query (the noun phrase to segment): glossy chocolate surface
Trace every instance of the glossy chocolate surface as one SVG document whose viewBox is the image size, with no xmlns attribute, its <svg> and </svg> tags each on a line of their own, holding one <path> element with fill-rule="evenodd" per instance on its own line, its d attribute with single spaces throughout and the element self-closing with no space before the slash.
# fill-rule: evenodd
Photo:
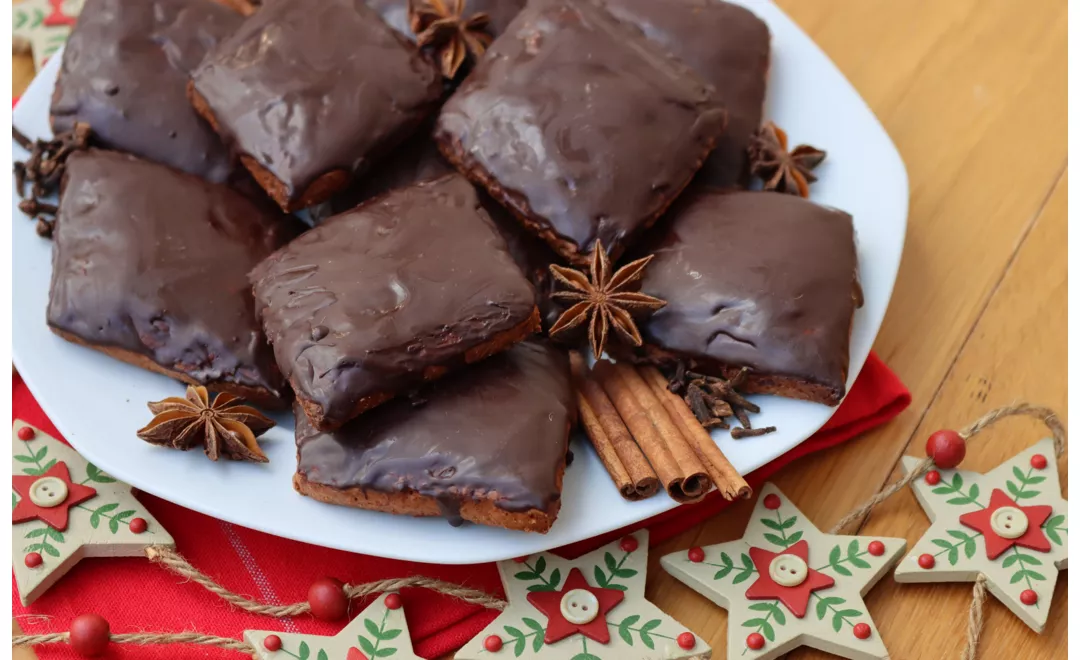
<svg viewBox="0 0 1080 660">
<path fill-rule="evenodd" d="M 489 17 L 487 32 L 496 38 L 505 30 L 507 26 L 526 4 L 526 0 L 462 0 L 464 4 L 463 18 L 467 19 L 477 13 L 486 13 Z M 409 23 L 408 8 L 409 0 L 367 0 L 367 5 L 378 12 L 385 22 L 411 40 L 416 41 Z"/>
<path fill-rule="evenodd" d="M 547 0 L 529 4 L 494 43 L 469 77 L 445 105 L 437 122 L 436 139 L 444 153 L 456 152 L 464 172 L 485 185 L 495 198 L 510 208 L 537 233 L 555 232 L 548 242 L 570 241 L 578 253 L 587 253 L 597 237 L 616 255 L 665 208 L 694 174 L 724 126 L 724 114 L 707 85 L 682 64 L 590 1 Z"/>
<path fill-rule="evenodd" d="M 232 189 L 118 152 L 93 150 L 72 155 L 68 161 L 54 237 L 53 272 L 47 316 L 49 325 L 95 347 L 124 349 L 145 356 L 167 369 L 182 372 L 203 383 L 226 382 L 269 390 L 278 395 L 287 390 L 256 318 L 247 276 L 248 270 L 294 235 L 279 213 L 259 207 Z"/>
<path fill-rule="evenodd" d="M 806 380 L 843 392 L 848 367 L 850 326 L 859 297 L 853 224 L 850 215 L 788 194 L 757 192 L 725 193 L 696 191 L 683 196 L 666 221 L 671 224 L 642 246 L 656 255 L 644 274 L 641 291 L 668 301 L 668 305 L 639 325 L 646 342 L 686 356 L 711 359 L 727 365 L 750 367 L 757 372 Z"/>
<path fill-rule="evenodd" d="M 59 132 L 71 130 L 77 120 L 91 125 L 97 145 L 124 151 L 218 182 L 226 180 L 234 169 L 227 148 L 195 111 L 185 95 L 189 74 L 201 61 L 209 48 L 236 29 L 244 19 L 237 13 L 213 0 L 87 0 L 74 30 L 67 41 L 50 111 L 53 130 Z"/>
<path fill-rule="evenodd" d="M 280 366 L 300 397 L 321 407 L 326 429 L 347 422 L 362 397 L 399 392 L 421 384 L 425 368 L 460 363 L 468 350 L 488 343 L 496 334 L 511 330 L 528 320 L 535 307 L 533 290 L 509 255 L 504 242 L 481 207 L 471 184 L 456 174 L 394 192 L 332 218 L 301 236 L 258 266 L 252 274 L 260 314 Z"/>
<path fill-rule="evenodd" d="M 332 199 L 329 204 L 323 205 L 325 215 L 344 212 L 379 195 L 453 172 L 452 168 L 441 155 L 427 132 L 422 131 L 409 138 L 367 175 L 358 179 L 351 188 Z M 551 300 L 552 282 L 548 266 L 562 261 L 543 241 L 528 233 L 507 210 L 483 191 L 477 191 L 480 203 L 488 213 L 506 242 L 512 257 L 535 288 L 544 326 L 548 327 L 556 321 L 562 310 Z M 318 217 L 317 221 L 323 221 L 326 217 Z"/>
<path fill-rule="evenodd" d="M 751 137 L 761 123 L 770 58 L 770 33 L 766 24 L 752 12 L 743 7 L 720 0 L 601 0 L 606 8 L 619 19 L 635 25 L 649 38 L 685 62 L 716 89 L 716 97 L 728 113 L 727 128 L 694 182 L 717 187 L 724 187 L 746 183 L 749 167 L 747 151 Z"/>
<path fill-rule="evenodd" d="M 432 110 L 442 91 L 441 80 L 435 69 L 361 0 L 274 0 L 245 20 L 235 33 L 215 47 L 193 74 L 194 89 L 205 99 L 225 137 L 283 183 L 293 201 L 318 177 L 332 170 L 361 171 L 407 135 Z"/>
<path fill-rule="evenodd" d="M 462 500 L 494 498 L 494 505 L 508 511 L 547 510 L 560 496 L 558 475 L 567 454 L 569 426 L 574 407 L 566 353 L 537 342 L 524 342 L 503 353 L 463 369 L 422 389 L 423 403 L 415 406 L 407 399 L 398 399 L 361 416 L 335 432 L 325 433 L 313 428 L 300 410 L 297 414 L 298 471 L 311 482 L 337 488 L 363 488 L 387 493 L 412 492 L 439 499 L 443 513 L 453 524 L 461 521 L 456 512 Z"/>
</svg>

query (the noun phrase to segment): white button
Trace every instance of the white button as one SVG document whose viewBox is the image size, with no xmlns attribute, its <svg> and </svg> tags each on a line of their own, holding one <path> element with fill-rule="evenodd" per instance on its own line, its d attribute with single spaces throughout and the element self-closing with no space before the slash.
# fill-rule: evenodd
<svg viewBox="0 0 1080 660">
<path fill-rule="evenodd" d="M 1005 506 L 995 510 L 991 517 L 991 528 L 993 532 L 1002 538 L 1007 539 L 1015 539 L 1024 535 L 1028 528 L 1028 523 L 1027 516 L 1018 508 L 1009 506 Z"/>
<path fill-rule="evenodd" d="M 572 589 L 563 596 L 560 605 L 560 610 L 565 619 L 571 623 L 580 625 L 589 623 L 597 617 L 599 609 L 598 599 L 589 590 L 580 589 Z"/>
<path fill-rule="evenodd" d="M 803 583 L 807 579 L 808 569 L 805 561 L 794 555 L 785 554 L 774 557 L 769 567 L 769 576 L 778 585 L 786 587 L 794 587 Z"/>
<path fill-rule="evenodd" d="M 44 477 L 35 481 L 31 486 L 29 492 L 29 496 L 32 503 L 38 506 L 48 508 L 56 507 L 64 502 L 68 494 L 68 489 L 66 484 L 62 479 L 55 477 Z"/>
</svg>

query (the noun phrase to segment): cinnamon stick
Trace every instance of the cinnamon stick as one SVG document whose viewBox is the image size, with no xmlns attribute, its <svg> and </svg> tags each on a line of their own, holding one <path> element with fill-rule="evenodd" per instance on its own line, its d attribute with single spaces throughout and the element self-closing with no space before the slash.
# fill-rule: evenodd
<svg viewBox="0 0 1080 660">
<path fill-rule="evenodd" d="M 693 412 L 682 398 L 669 389 L 667 379 L 654 367 L 641 367 L 640 372 L 682 433 L 705 466 L 710 478 L 725 499 L 748 498 L 752 494 L 752 490 L 744 479 L 735 469 L 714 441 L 709 433 L 698 421 Z"/>
<path fill-rule="evenodd" d="M 630 365 L 599 361 L 594 368 L 593 373 L 642 450 L 649 460 L 670 496 L 681 503 L 702 498 L 709 485 L 707 473 L 649 387 Z"/>
</svg>

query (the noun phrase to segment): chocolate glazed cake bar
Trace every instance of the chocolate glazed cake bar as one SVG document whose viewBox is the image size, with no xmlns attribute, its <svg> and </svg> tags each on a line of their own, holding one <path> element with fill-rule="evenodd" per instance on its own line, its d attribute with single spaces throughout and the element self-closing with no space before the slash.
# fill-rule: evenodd
<svg viewBox="0 0 1080 660">
<path fill-rule="evenodd" d="M 251 274 L 260 315 L 280 367 L 292 384 L 304 412 L 316 429 L 333 430 L 368 409 L 466 363 L 474 362 L 505 349 L 534 332 L 540 324 L 532 288 L 516 266 L 469 183 L 456 174 L 395 191 L 333 218 L 309 231 L 259 265 Z"/>
<path fill-rule="evenodd" d="M 687 194 L 672 210 L 669 224 L 645 241 L 644 248 L 656 254 L 642 280 L 642 292 L 666 300 L 668 304 L 641 325 L 647 355 L 661 361 L 683 360 L 700 372 L 729 377 L 735 369 L 745 366 L 751 369 L 745 389 L 834 405 L 844 396 L 849 360 L 849 340 L 854 311 L 861 303 L 852 219 L 847 213 L 818 205 L 793 195 L 759 192 L 722 193 L 701 191 Z"/>
<path fill-rule="evenodd" d="M 193 74 L 189 92 L 193 105 L 236 150 L 257 181 L 284 210 L 292 211 L 324 201 L 408 135 L 433 109 L 442 92 L 441 79 L 434 67 L 361 0 L 274 0 L 245 20 L 235 33 L 213 49 Z"/>
<path fill-rule="evenodd" d="M 234 170 L 233 161 L 222 142 L 192 108 L 185 95 L 189 72 L 200 63 L 208 49 L 239 26 L 244 17 L 220 3 L 209 0 L 88 0 L 66 45 L 50 109 L 51 126 L 56 133 L 72 130 L 76 121 L 90 124 L 98 146 L 125 151 L 218 182 L 225 181 Z"/>
<path fill-rule="evenodd" d="M 296 432 L 299 465 L 293 482 L 298 491 L 321 501 L 398 514 L 446 517 L 454 526 L 464 521 L 541 533 L 548 532 L 558 513 L 573 407 L 567 353 L 541 343 L 524 342 L 505 352 L 459 371 L 421 390 L 422 405 L 401 398 L 362 416 L 334 432 L 319 432 L 298 409 Z"/>
<path fill-rule="evenodd" d="M 724 129 L 724 114 L 711 89 L 686 66 L 588 0 L 548 0 L 528 4 L 496 41 L 441 111 L 434 136 L 442 152 L 460 170 L 509 208 L 529 230 L 542 238 L 567 259 L 582 263 L 598 238 L 616 258 L 639 233 L 655 221 L 692 178 Z"/>
<path fill-rule="evenodd" d="M 715 87 L 717 99 L 727 111 L 727 127 L 694 182 L 715 187 L 745 186 L 749 178 L 748 148 L 752 136 L 761 124 L 770 58 L 770 33 L 766 24 L 752 12 L 743 7 L 719 0 L 602 0 L 602 4 L 616 17 L 640 28 L 645 36 L 682 60 L 704 79 Z"/>
<path fill-rule="evenodd" d="M 53 271 L 47 315 L 48 326 L 61 337 L 133 364 L 186 382 L 236 394 L 263 406 L 283 407 L 288 391 L 256 318 L 247 275 L 249 269 L 296 234 L 275 209 L 263 209 L 230 188 L 117 152 L 92 150 L 72 154 L 67 162 L 54 235 Z"/>
</svg>

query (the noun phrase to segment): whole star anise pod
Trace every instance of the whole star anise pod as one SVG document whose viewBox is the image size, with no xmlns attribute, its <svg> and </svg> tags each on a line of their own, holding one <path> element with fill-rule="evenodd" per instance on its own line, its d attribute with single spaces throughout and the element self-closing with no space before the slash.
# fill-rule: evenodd
<svg viewBox="0 0 1080 660">
<path fill-rule="evenodd" d="M 187 450 L 202 444 L 209 459 L 216 461 L 222 456 L 232 459 L 268 463 L 268 459 L 258 446 L 256 438 L 274 426 L 275 422 L 251 406 L 243 405 L 244 399 L 228 393 L 218 393 L 211 406 L 206 387 L 189 385 L 184 397 L 169 397 L 161 401 L 147 403 L 148 408 L 156 415 L 148 425 L 137 432 L 138 437 L 152 444 Z"/>
<path fill-rule="evenodd" d="M 409 14 L 410 26 L 416 36 L 419 48 L 431 48 L 437 56 L 440 68 L 444 77 L 453 79 L 469 54 L 477 60 L 494 39 L 486 30 L 490 19 L 487 13 L 479 12 L 465 19 L 464 14 L 466 0 L 409 0 Z"/>
<path fill-rule="evenodd" d="M 653 258 L 653 254 L 637 260 L 622 267 L 612 275 L 610 260 L 599 239 L 594 245 L 588 277 L 580 271 L 552 264 L 549 269 L 557 282 L 570 290 L 553 292 L 552 297 L 575 302 L 559 318 L 549 331 L 552 336 L 572 329 L 589 320 L 589 339 L 594 357 L 598 359 L 604 351 L 610 327 L 614 327 L 623 338 L 635 346 L 642 345 L 642 339 L 630 312 L 654 312 L 668 304 L 663 300 L 632 290 L 633 285 L 642 277 L 645 268 Z"/>
<path fill-rule="evenodd" d="M 826 152 L 808 145 L 799 145 L 789 153 L 787 133 L 771 122 L 767 122 L 754 136 L 749 147 L 749 154 L 752 174 L 761 178 L 764 182 L 764 190 L 800 195 L 805 198 L 809 196 L 809 184 L 817 180 L 812 171 L 826 158 Z"/>
</svg>

